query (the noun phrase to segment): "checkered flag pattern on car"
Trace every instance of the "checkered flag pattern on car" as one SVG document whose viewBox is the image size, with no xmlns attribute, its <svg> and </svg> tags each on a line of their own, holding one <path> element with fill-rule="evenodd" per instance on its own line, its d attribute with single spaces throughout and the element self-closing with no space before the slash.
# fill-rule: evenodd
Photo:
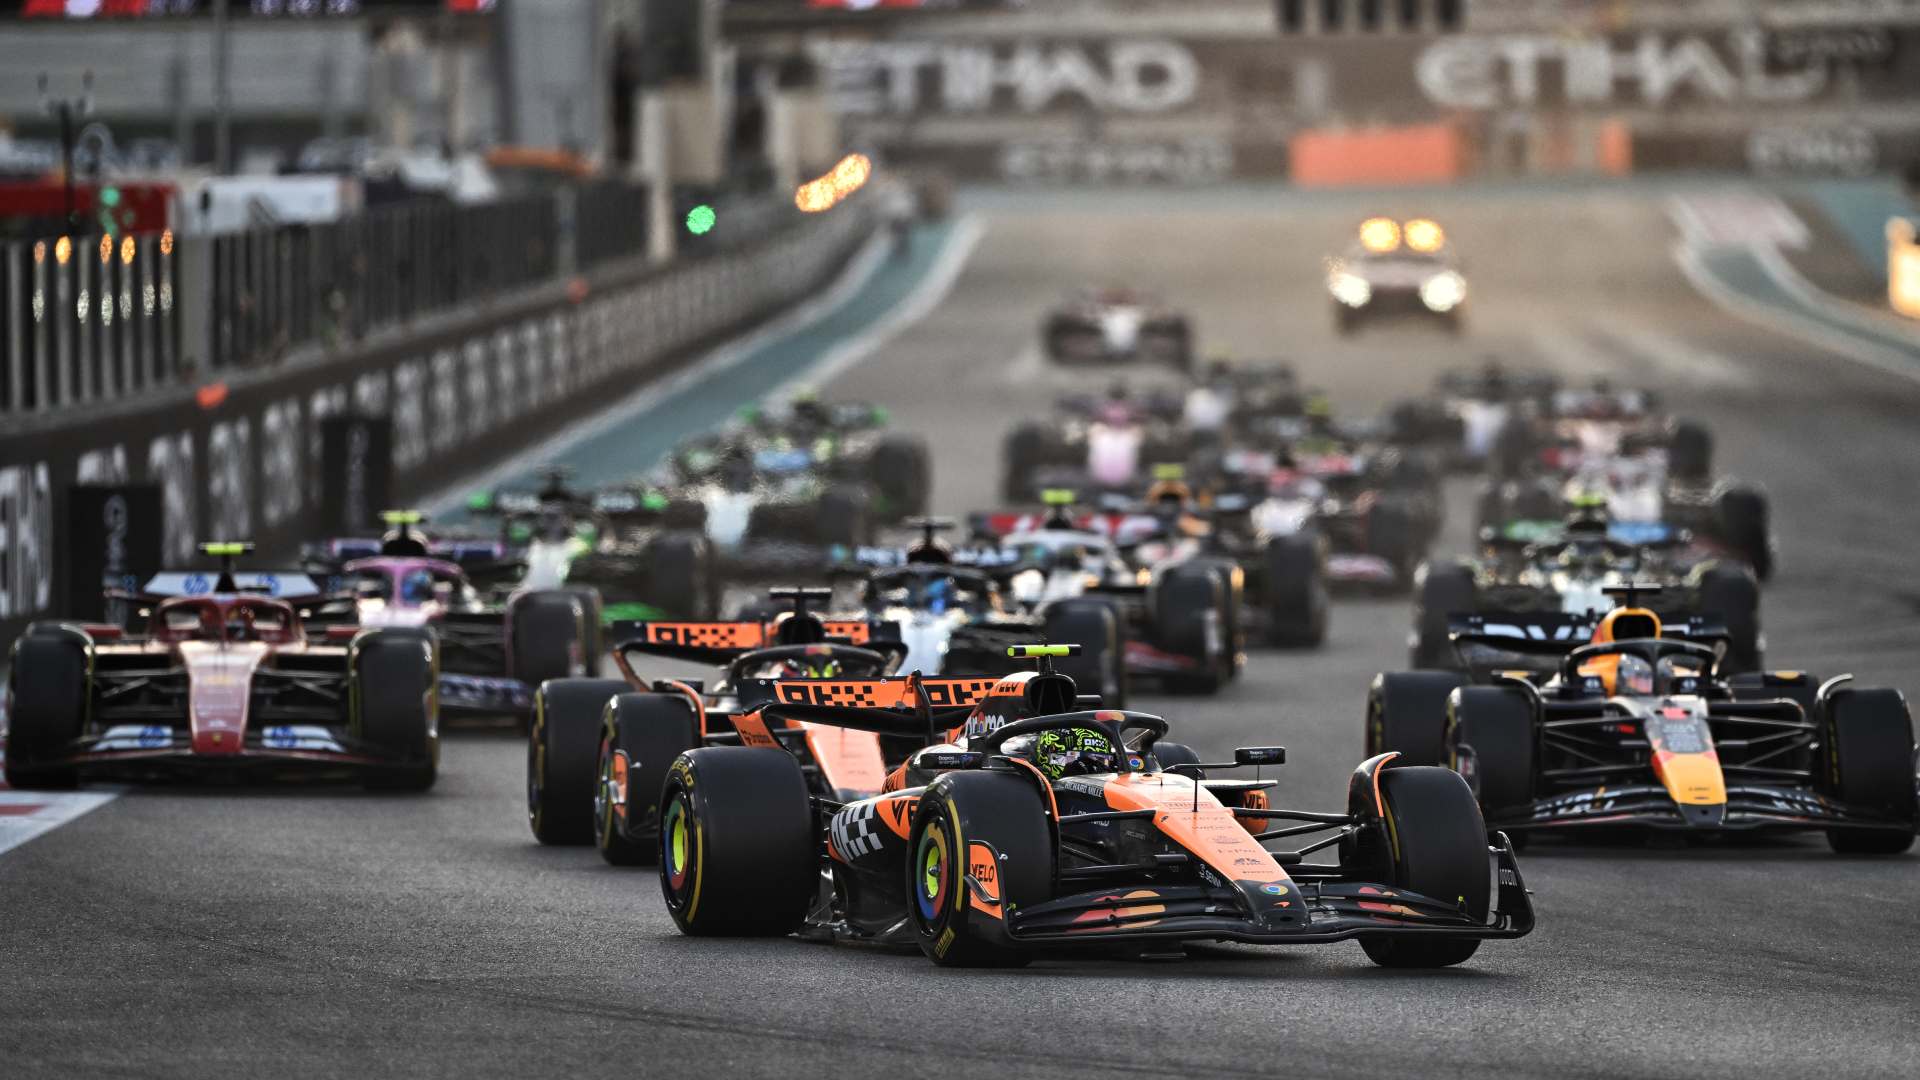
<svg viewBox="0 0 1920 1080">
<path fill-rule="evenodd" d="M 878 680 L 782 680 L 774 686 L 779 702 L 790 704 L 805 704 L 860 708 L 911 708 L 917 704 L 910 692 L 907 678 Z M 975 704 L 989 693 L 995 684 L 993 679 L 955 679 L 921 679 L 931 707 L 941 709 Z"/>
</svg>

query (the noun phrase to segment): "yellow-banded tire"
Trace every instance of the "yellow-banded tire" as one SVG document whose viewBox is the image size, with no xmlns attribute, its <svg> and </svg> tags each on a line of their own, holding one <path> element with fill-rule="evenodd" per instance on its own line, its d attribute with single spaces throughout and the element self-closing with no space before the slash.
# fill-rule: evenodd
<svg viewBox="0 0 1920 1080">
<path fill-rule="evenodd" d="M 819 889 L 819 830 L 800 764 L 788 751 L 773 748 L 705 747 L 682 754 L 670 767 L 661 796 L 659 870 L 663 896 L 676 925 L 686 934 L 698 936 L 782 936 L 798 929 Z"/>
</svg>

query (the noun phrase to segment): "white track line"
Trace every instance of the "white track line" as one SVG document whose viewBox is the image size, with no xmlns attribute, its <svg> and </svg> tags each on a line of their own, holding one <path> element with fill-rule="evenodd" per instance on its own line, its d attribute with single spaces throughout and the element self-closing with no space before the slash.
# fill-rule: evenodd
<svg viewBox="0 0 1920 1080">
<path fill-rule="evenodd" d="M 984 223 L 977 215 L 970 215 L 960 221 L 945 239 L 944 247 L 921 282 L 892 310 L 866 330 L 836 345 L 815 363 L 797 373 L 766 396 L 765 401 L 782 404 L 794 393 L 806 387 L 824 384 L 865 359 L 900 333 L 927 316 L 949 295 L 986 230 Z"/>
<path fill-rule="evenodd" d="M 1790 309 L 1764 303 L 1737 292 L 1718 279 L 1701 261 L 1699 251 L 1685 242 L 1676 243 L 1672 255 L 1681 272 L 1698 291 L 1727 311 L 1777 331 L 1791 335 L 1823 348 L 1843 358 L 1908 381 L 1920 383 L 1920 360 L 1845 333 Z"/>
<path fill-rule="evenodd" d="M 5 853 L 110 802 L 120 794 L 119 789 L 104 789 L 86 792 L 40 792 L 11 789 L 0 781 L 0 855 Z M 4 753 L 0 751 L 0 762 L 4 762 Z"/>
</svg>

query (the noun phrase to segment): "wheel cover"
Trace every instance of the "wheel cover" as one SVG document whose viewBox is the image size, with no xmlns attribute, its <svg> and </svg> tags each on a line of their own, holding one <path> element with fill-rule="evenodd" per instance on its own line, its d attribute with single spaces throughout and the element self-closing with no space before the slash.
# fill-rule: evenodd
<svg viewBox="0 0 1920 1080">
<path fill-rule="evenodd" d="M 688 810 L 683 793 L 677 792 L 666 808 L 662 831 L 662 863 L 669 892 L 676 903 L 683 902 L 688 884 L 692 878 L 696 851 Z"/>
<path fill-rule="evenodd" d="M 950 844 L 943 825 L 935 824 L 923 833 L 915 858 L 917 868 L 915 898 L 921 920 L 928 925 L 935 925 L 945 907 L 953 887 L 953 870 Z"/>
</svg>

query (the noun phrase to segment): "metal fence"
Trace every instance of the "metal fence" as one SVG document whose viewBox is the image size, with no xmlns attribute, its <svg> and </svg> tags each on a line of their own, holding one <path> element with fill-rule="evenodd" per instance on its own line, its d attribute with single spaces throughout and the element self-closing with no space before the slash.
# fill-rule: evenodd
<svg viewBox="0 0 1920 1080">
<path fill-rule="evenodd" d="M 71 237 L 0 243 L 0 412 L 43 412 L 137 393 L 171 379 L 179 365 L 179 314 L 176 296 L 176 240 L 170 232 L 140 235 Z"/>
<path fill-rule="evenodd" d="M 0 415 L 44 414 L 126 396 L 176 380 L 270 364 L 304 347 L 347 348 L 374 334 L 645 251 L 645 190 L 623 183 L 605 182 L 474 206 L 429 202 L 383 207 L 330 224 L 273 226 L 199 237 L 168 233 L 75 237 L 0 243 Z"/>
</svg>

